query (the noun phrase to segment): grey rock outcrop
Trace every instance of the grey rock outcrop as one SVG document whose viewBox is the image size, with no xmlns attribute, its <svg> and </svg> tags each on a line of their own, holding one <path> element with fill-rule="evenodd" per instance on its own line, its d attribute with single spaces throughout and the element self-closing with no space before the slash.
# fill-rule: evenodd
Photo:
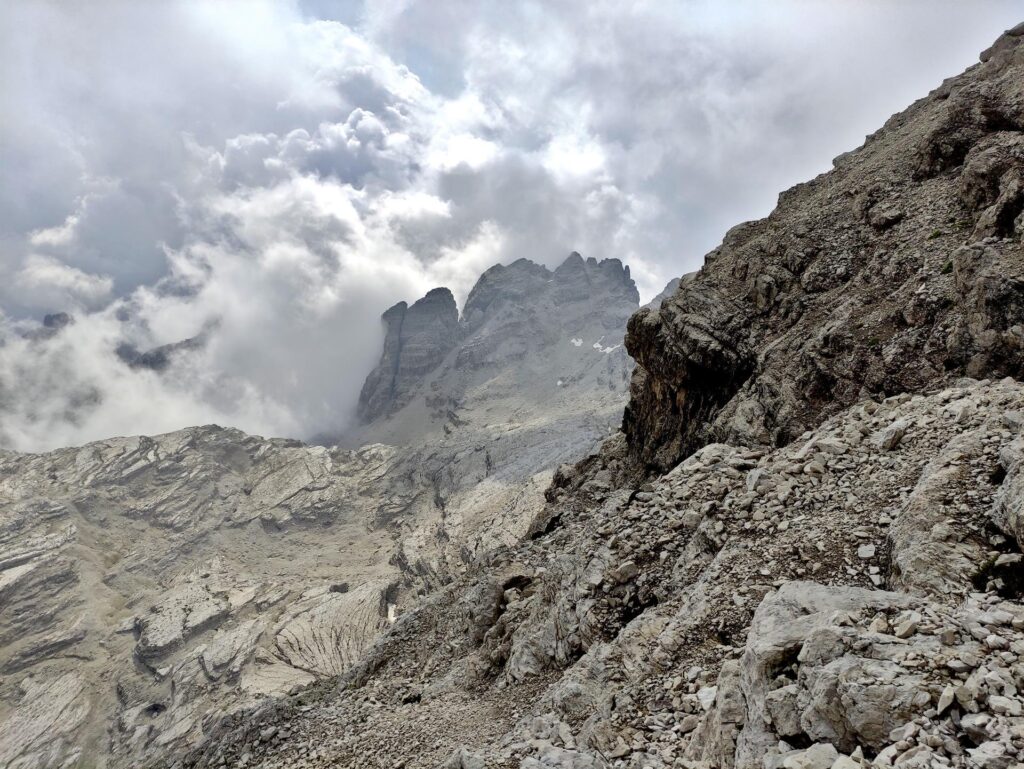
<svg viewBox="0 0 1024 769">
<path fill-rule="evenodd" d="M 697 273 L 689 273 L 681 277 L 674 278 L 668 282 L 663 290 L 653 299 L 643 306 L 651 310 L 658 310 L 664 301 L 671 297 L 678 291 L 679 287 L 682 283 L 688 283 Z"/>
<path fill-rule="evenodd" d="M 177 356 L 202 349 L 206 344 L 208 336 L 204 333 L 180 341 L 158 346 L 144 351 L 127 342 L 119 344 L 114 351 L 119 359 L 131 368 L 143 368 L 158 372 L 166 370 Z"/>
<path fill-rule="evenodd" d="M 769 218 L 733 227 L 696 276 L 657 308 L 646 308 L 631 319 L 625 344 L 637 363 L 625 428 L 634 458 L 642 465 L 666 469 L 704 443 L 723 440 L 763 446 L 787 442 L 824 417 L 867 396 L 920 391 L 952 373 L 1024 376 L 1024 263 L 1021 251 L 1024 159 L 1020 137 L 1024 122 L 1020 38 L 1009 34 L 989 58 L 891 119 L 859 149 L 837 158 L 833 171 L 786 191 Z"/>
<path fill-rule="evenodd" d="M 51 338 L 57 335 L 65 328 L 73 324 L 74 320 L 73 316 L 65 312 L 58 312 L 45 315 L 39 327 L 27 331 L 22 334 L 24 338 L 32 340 L 43 340 Z"/>
<path fill-rule="evenodd" d="M 459 340 L 458 311 L 454 298 L 447 288 L 436 288 L 410 306 L 403 301 L 388 309 L 382 317 L 385 328 L 385 340 L 381 361 L 365 382 L 359 400 L 359 416 L 367 421 L 389 414 L 408 401 L 411 389 L 439 364 Z"/>
<path fill-rule="evenodd" d="M 367 530 L 376 500 L 357 501 L 396 453 L 381 446 L 354 452 L 306 447 L 294 441 L 270 441 L 210 426 L 149 438 L 116 439 L 40 455 L 4 454 L 0 463 L 0 724 L 0 746 L 6 767 L 94 765 L 101 758 L 116 765 L 137 765 L 143 758 L 198 739 L 207 721 L 268 696 L 287 694 L 323 676 L 340 673 L 371 644 L 394 612 L 401 572 L 385 562 L 393 548 L 388 532 Z M 342 542 L 353 547 L 356 554 L 342 554 Z"/>
</svg>

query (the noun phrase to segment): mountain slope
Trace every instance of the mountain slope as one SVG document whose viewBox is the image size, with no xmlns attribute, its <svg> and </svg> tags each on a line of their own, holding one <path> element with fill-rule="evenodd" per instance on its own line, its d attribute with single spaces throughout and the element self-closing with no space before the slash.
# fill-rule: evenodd
<svg viewBox="0 0 1024 769">
<path fill-rule="evenodd" d="M 1024 532 L 1024 387 L 1021 383 L 1022 263 L 1021 133 L 1024 80 L 1023 24 L 1001 37 L 980 63 L 888 122 L 864 147 L 838 160 L 833 172 L 787 192 L 769 219 L 733 230 L 700 271 L 657 309 L 643 309 L 630 320 L 627 346 L 638 361 L 623 430 L 590 459 L 559 471 L 530 538 L 495 553 L 403 616 L 335 686 L 323 685 L 222 723 L 203 745 L 174 766 L 571 767 L 759 767 L 788 769 L 963 766 L 1004 769 L 1024 758 L 1024 615 L 1019 538 Z"/>
<path fill-rule="evenodd" d="M 525 261 L 487 271 L 467 302 L 467 320 L 459 321 L 450 292 L 439 288 L 406 310 L 398 339 L 390 332 L 382 357 L 395 359 L 398 374 L 382 392 L 372 374 L 364 391 L 387 393 L 382 412 L 348 440 L 352 448 L 310 446 L 208 425 L 154 437 L 117 438 L 39 455 L 0 452 L 0 767 L 137 766 L 192 746 L 225 715 L 345 672 L 417 596 L 448 582 L 490 549 L 519 540 L 530 528 L 556 466 L 591 452 L 621 418 L 631 364 L 620 345 L 626 320 L 638 305 L 636 290 L 621 263 L 585 261 L 576 254 L 554 273 Z"/>
<path fill-rule="evenodd" d="M 633 454 L 640 461 L 662 471 L 709 440 L 779 446 L 827 416 L 863 398 L 917 390 L 954 372 L 975 376 L 1014 374 L 1024 372 L 1024 282 L 1020 237 L 1024 229 L 1024 101 L 1017 62 L 1019 31 L 1007 34 L 992 57 L 892 118 L 858 150 L 836 158 L 834 170 L 782 193 L 777 209 L 767 219 L 736 226 L 707 258 L 703 270 L 656 310 L 644 309 L 630 320 L 627 348 L 638 363 L 625 428 Z"/>
<path fill-rule="evenodd" d="M 775 767 L 821 741 L 846 754 L 897 755 L 924 744 L 922 755 L 964 759 L 985 741 L 1024 751 L 1012 718 L 1022 702 L 1020 560 L 1010 526 L 1001 532 L 993 526 L 1000 510 L 1021 509 L 1020 474 L 1024 461 L 1024 385 L 966 381 L 931 395 L 867 403 L 843 412 L 786 448 L 766 451 L 711 444 L 642 489 L 609 489 L 601 482 L 629 459 L 606 449 L 585 489 L 559 504 L 560 521 L 550 533 L 506 551 L 403 617 L 336 688 L 315 689 L 223 727 L 184 766 L 216 766 L 220 760 L 258 766 L 563 767 Z M 960 699 L 939 718 L 933 709 L 948 690 Z M 969 730 L 956 723 L 972 713 L 977 716 Z"/>
</svg>

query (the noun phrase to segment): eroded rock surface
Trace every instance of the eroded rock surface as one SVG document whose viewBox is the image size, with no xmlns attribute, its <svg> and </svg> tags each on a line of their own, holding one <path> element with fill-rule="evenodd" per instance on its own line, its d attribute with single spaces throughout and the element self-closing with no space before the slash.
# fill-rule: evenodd
<svg viewBox="0 0 1024 769">
<path fill-rule="evenodd" d="M 736 226 L 707 258 L 703 269 L 657 308 L 645 308 L 631 319 L 625 345 L 637 362 L 625 426 L 632 453 L 640 463 L 664 470 L 703 444 L 714 441 L 765 444 L 786 443 L 824 417 L 867 396 L 919 391 L 955 372 L 972 376 L 1024 374 L 1024 258 L 1019 241 L 1024 231 L 1024 196 L 1022 192 L 1024 111 L 1019 36 L 1007 35 L 1000 51 L 889 120 L 861 149 L 836 158 L 834 170 L 784 192 L 775 211 L 766 219 Z"/>
<path fill-rule="evenodd" d="M 452 580 L 496 547 L 518 541 L 535 521 L 555 467 L 589 453 L 614 429 L 626 397 L 631 363 L 620 346 L 626 320 L 639 302 L 627 271 L 617 262 L 586 261 L 576 255 L 555 272 L 525 261 L 487 271 L 467 303 L 468 318 L 460 323 L 452 294 L 444 288 L 385 314 L 391 319 L 381 366 L 366 381 L 370 422 L 342 448 L 260 438 L 210 425 L 155 437 L 118 438 L 40 455 L 0 454 L 0 747 L 0 766 L 137 766 L 196 744 L 225 716 L 271 698 L 293 695 L 319 680 L 344 674 L 407 607 L 423 594 Z"/>
<path fill-rule="evenodd" d="M 526 538 L 497 549 L 400 618 L 337 683 L 222 721 L 207 741 L 175 766 L 489 767 L 852 769 L 866 767 L 1007 769 L 1024 761 L 1024 586 L 1020 540 L 1024 391 L 1021 381 L 1021 250 L 1014 132 L 1021 131 L 1024 25 L 1005 34 L 974 67 L 888 122 L 864 147 L 837 160 L 833 173 L 785 193 L 771 218 L 737 228 L 673 297 L 632 317 L 628 342 L 638 361 L 624 427 L 597 455 L 558 471 Z"/>
</svg>

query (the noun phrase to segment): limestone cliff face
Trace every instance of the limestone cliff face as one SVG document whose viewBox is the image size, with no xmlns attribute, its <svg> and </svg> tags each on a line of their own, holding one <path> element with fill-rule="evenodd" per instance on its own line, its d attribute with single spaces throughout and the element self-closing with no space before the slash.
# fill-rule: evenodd
<svg viewBox="0 0 1024 769">
<path fill-rule="evenodd" d="M 458 311 L 454 298 L 448 288 L 435 288 L 410 307 L 402 301 L 387 310 L 382 317 L 385 328 L 385 339 L 381 361 L 365 382 L 359 399 L 359 415 L 365 422 L 390 413 L 406 403 L 412 388 L 447 355 L 460 338 Z"/>
<path fill-rule="evenodd" d="M 624 425 L 633 456 L 645 466 L 664 469 L 707 442 L 721 440 L 764 445 L 784 444 L 822 418 L 866 396 L 918 391 L 950 375 L 995 376 L 1024 374 L 1024 180 L 1024 55 L 1018 33 L 1006 34 L 985 60 L 891 119 L 859 149 L 835 159 L 835 169 L 780 195 L 778 208 L 766 219 L 736 226 L 707 258 L 700 272 L 657 309 L 645 308 L 631 319 L 625 345 L 638 363 Z"/>
<path fill-rule="evenodd" d="M 555 271 L 522 258 L 508 265 L 496 265 L 484 272 L 468 295 L 460 321 L 450 291 L 437 288 L 408 308 L 401 302 L 384 313 L 386 335 L 381 362 L 363 384 L 359 412 L 366 427 L 358 432 L 358 441 L 407 442 L 411 430 L 429 430 L 446 423 L 449 430 L 465 419 L 466 398 L 531 401 L 537 405 L 550 401 L 551 409 L 566 398 L 595 388 L 617 393 L 616 404 L 622 403 L 631 363 L 621 347 L 626 322 L 639 305 L 639 294 L 626 266 L 616 259 L 603 260 L 585 259 L 574 251 Z"/>
<path fill-rule="evenodd" d="M 639 304 L 639 295 L 626 267 L 616 258 L 599 262 L 574 252 L 554 271 L 526 259 L 490 268 L 479 279 L 466 300 L 462 321 L 450 290 L 437 287 L 410 307 L 404 301 L 393 306 L 381 317 L 386 329 L 381 361 L 367 378 L 361 391 L 358 413 L 363 423 L 389 418 L 409 403 L 432 374 L 455 349 L 458 365 L 462 368 L 506 363 L 510 358 L 530 356 L 563 341 L 566 333 L 593 346 L 600 337 L 602 347 L 619 347 L 625 322 Z M 451 388 L 459 384 L 448 380 L 440 390 L 450 396 L 458 397 Z"/>
</svg>

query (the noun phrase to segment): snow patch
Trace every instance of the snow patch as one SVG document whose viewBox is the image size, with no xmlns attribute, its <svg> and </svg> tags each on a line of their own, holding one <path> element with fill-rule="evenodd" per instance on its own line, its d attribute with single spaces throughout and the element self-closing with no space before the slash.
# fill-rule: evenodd
<svg viewBox="0 0 1024 769">
<path fill-rule="evenodd" d="M 570 341 L 573 346 L 578 347 L 576 348 L 581 347 L 583 343 L 583 339 L 581 338 L 572 338 Z"/>
<path fill-rule="evenodd" d="M 623 345 L 618 344 L 611 346 L 603 346 L 604 339 L 603 335 L 599 340 L 592 345 L 593 349 L 605 354 L 609 354 Z"/>
</svg>

